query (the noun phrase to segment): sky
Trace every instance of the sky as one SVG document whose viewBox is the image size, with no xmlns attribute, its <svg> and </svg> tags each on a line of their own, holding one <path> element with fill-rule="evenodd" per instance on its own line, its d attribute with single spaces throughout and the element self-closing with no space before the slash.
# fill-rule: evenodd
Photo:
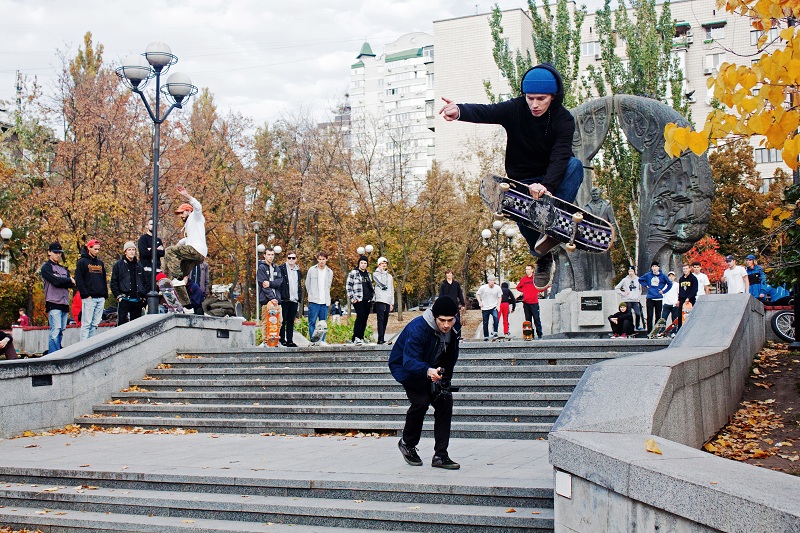
<svg viewBox="0 0 800 533">
<path fill-rule="evenodd" d="M 256 125 L 277 120 L 284 116 L 308 114 L 321 118 L 346 93 L 350 71 L 363 42 L 368 41 L 376 54 L 382 53 L 384 44 L 392 42 L 404 34 L 417 31 L 433 34 L 433 21 L 489 12 L 495 2 L 446 0 L 329 0 L 325 1 L 299 0 L 194 0 L 190 2 L 90 0 L 63 1 L 53 0 L 0 0 L 0 33 L 3 37 L 0 47 L 0 100 L 13 101 L 17 70 L 29 78 L 36 77 L 45 88 L 52 86 L 60 63 L 59 50 L 70 58 L 75 56 L 86 32 L 91 30 L 94 42 L 104 45 L 104 62 L 117 66 L 126 56 L 143 52 L 151 41 L 167 43 L 179 60 L 169 71 L 187 73 L 197 87 L 210 89 L 221 112 L 232 111 L 253 119 Z M 525 0 L 499 0 L 501 9 L 527 8 Z"/>
</svg>

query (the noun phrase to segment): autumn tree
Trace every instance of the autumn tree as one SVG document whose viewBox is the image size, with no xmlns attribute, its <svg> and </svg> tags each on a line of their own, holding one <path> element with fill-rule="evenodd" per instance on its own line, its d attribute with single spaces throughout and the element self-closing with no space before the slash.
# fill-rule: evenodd
<svg viewBox="0 0 800 533">
<path fill-rule="evenodd" d="M 714 237 L 706 236 L 696 242 L 693 248 L 683 256 L 683 264 L 691 264 L 698 261 L 712 283 L 717 283 L 721 281 L 723 273 L 727 266 L 724 255 L 720 254 L 720 244 Z"/>
</svg>

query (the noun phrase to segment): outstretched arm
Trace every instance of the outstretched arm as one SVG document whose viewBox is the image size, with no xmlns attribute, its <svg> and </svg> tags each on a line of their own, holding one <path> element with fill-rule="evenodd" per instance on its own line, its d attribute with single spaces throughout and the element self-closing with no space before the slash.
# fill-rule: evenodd
<svg viewBox="0 0 800 533">
<path fill-rule="evenodd" d="M 457 104 L 443 97 L 442 99 L 446 104 L 440 109 L 439 114 L 443 116 L 446 121 L 457 121 L 460 117 L 460 110 Z"/>
</svg>

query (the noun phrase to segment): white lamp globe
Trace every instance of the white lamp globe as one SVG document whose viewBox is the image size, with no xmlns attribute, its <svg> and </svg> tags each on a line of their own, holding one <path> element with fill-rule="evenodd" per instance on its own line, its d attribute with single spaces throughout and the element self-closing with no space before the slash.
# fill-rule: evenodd
<svg viewBox="0 0 800 533">
<path fill-rule="evenodd" d="M 492 234 L 491 230 L 487 229 L 485 229 L 481 231 L 481 235 L 483 239 L 490 239 Z"/>
</svg>

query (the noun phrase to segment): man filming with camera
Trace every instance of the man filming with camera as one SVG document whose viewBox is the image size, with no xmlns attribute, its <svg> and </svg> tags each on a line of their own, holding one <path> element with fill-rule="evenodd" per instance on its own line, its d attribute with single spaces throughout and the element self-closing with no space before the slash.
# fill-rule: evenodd
<svg viewBox="0 0 800 533">
<path fill-rule="evenodd" d="M 458 356 L 458 342 L 452 330 L 459 309 L 455 300 L 448 296 L 441 296 L 435 301 L 434 305 L 409 323 L 401 333 L 392 348 L 388 364 L 392 375 L 404 388 L 411 405 L 407 411 L 405 425 L 398 446 L 406 462 L 414 467 L 423 465 L 416 449 L 421 437 L 425 414 L 430 406 L 434 406 L 434 456 L 430 466 L 453 470 L 461 467 L 450 459 L 447 450 L 449 442 L 453 404 L 450 382 Z"/>
</svg>

